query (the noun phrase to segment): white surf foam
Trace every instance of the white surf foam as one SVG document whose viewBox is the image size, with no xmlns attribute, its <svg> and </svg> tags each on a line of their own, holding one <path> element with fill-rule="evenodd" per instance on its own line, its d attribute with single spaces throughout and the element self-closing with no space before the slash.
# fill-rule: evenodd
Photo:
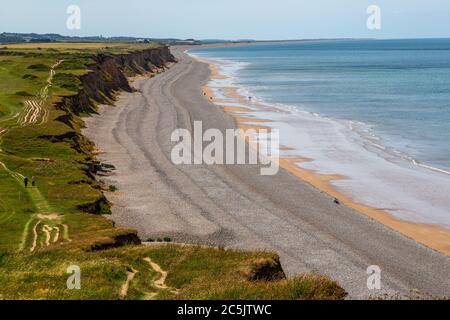
<svg viewBox="0 0 450 320">
<path fill-rule="evenodd" d="M 218 64 L 221 72 L 228 77 L 223 80 L 214 80 L 210 84 L 221 98 L 225 100 L 224 105 L 234 105 L 253 109 L 252 117 L 273 120 L 265 125 L 280 129 L 281 145 L 294 149 L 282 152 L 282 156 L 300 156 L 312 159 L 314 161 L 298 163 L 299 167 L 325 174 L 339 174 L 348 178 L 332 182 L 333 186 L 356 202 L 385 210 L 398 218 L 413 222 L 434 224 L 450 228 L 450 172 L 421 163 L 409 156 L 384 144 L 382 139 L 374 134 L 370 126 L 361 122 L 341 120 L 324 117 L 319 114 L 300 110 L 296 107 L 288 105 L 269 103 L 256 96 L 247 88 L 239 87 L 238 92 L 245 97 L 253 97 L 247 104 L 243 104 L 226 95 L 223 88 L 232 86 L 237 87 L 236 74 L 246 64 L 234 64 L 234 62 L 215 58 L 214 62 Z"/>
</svg>

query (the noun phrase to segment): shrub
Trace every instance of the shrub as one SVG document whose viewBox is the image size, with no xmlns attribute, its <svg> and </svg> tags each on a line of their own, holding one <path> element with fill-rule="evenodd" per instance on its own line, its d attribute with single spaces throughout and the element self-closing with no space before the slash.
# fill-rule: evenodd
<svg viewBox="0 0 450 320">
<path fill-rule="evenodd" d="M 32 64 L 34 65 L 30 65 L 27 69 L 39 71 L 49 71 L 50 69 L 50 67 L 44 64 Z"/>
<path fill-rule="evenodd" d="M 34 80 L 38 78 L 37 76 L 30 74 L 26 74 L 21 78 L 29 80 Z"/>
<path fill-rule="evenodd" d="M 78 78 L 74 74 L 64 73 L 56 73 L 56 74 L 53 79 L 53 81 L 54 85 L 63 88 L 73 91 L 77 91 L 78 90 L 81 83 Z"/>
<path fill-rule="evenodd" d="M 25 91 L 19 91 L 15 93 L 16 96 L 27 97 L 33 96 L 34 95 L 30 93 Z"/>
</svg>

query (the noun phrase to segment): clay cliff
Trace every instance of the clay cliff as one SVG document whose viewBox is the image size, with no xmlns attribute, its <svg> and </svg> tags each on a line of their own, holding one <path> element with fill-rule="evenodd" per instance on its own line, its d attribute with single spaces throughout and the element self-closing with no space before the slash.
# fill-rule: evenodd
<svg viewBox="0 0 450 320">
<path fill-rule="evenodd" d="M 147 73 L 156 73 L 164 69 L 169 63 L 176 62 L 168 47 L 158 47 L 128 54 L 114 55 L 99 54 L 92 59 L 96 62 L 88 67 L 90 72 L 80 77 L 81 84 L 81 88 L 76 95 L 64 98 L 56 107 L 74 115 L 94 113 L 96 104 L 111 104 L 114 100 L 114 94 L 122 90 L 129 92 L 132 90 L 127 80 L 127 76 L 137 75 Z M 68 121 L 66 116 L 64 122 Z"/>
</svg>

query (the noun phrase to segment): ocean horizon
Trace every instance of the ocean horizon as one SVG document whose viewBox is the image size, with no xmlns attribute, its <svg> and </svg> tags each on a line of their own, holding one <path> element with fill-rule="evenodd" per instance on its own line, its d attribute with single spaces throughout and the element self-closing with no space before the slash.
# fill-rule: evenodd
<svg viewBox="0 0 450 320">
<path fill-rule="evenodd" d="M 302 156 L 313 161 L 298 163 L 299 167 L 323 174 L 340 175 L 347 178 L 330 182 L 333 186 L 359 203 L 387 211 L 397 218 L 409 221 L 450 227 L 450 202 L 447 195 L 450 183 L 450 39 L 404 39 L 400 40 L 330 40 L 192 49 L 188 53 L 209 60 L 218 66 L 224 78 L 211 80 L 210 85 L 215 95 L 223 100 L 223 105 L 244 106 L 253 110 L 249 117 L 272 120 L 267 126 L 280 128 L 281 144 L 292 149 L 281 154 L 286 157 Z M 229 88 L 233 88 L 249 102 L 243 103 L 229 93 Z"/>
</svg>

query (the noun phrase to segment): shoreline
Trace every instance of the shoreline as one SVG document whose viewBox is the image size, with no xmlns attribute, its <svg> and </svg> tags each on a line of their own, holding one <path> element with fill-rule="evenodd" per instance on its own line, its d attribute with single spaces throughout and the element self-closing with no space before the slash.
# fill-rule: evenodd
<svg viewBox="0 0 450 320">
<path fill-rule="evenodd" d="M 450 273 L 450 261 L 448 257 L 424 246 L 345 206 L 337 206 L 329 196 L 283 169 L 276 176 L 260 176 L 260 166 L 234 165 L 174 165 L 169 158 L 175 143 L 171 143 L 171 133 L 178 128 L 192 129 L 193 121 L 202 121 L 204 129 L 215 128 L 223 132 L 236 128 L 235 120 L 226 112 L 210 102 L 202 93 L 202 88 L 208 81 L 210 71 L 208 66 L 193 59 L 183 52 L 184 48 L 170 48 L 179 61 L 172 68 L 154 77 L 136 80 L 132 85 L 137 89 L 131 93 L 121 93 L 114 108 L 101 106 L 98 114 L 90 117 L 84 132 L 100 151 L 99 160 L 117 168 L 109 175 L 101 178 L 107 184 L 117 186 L 118 192 L 106 194 L 113 205 L 111 218 L 117 226 L 136 229 L 141 239 L 170 237 L 173 242 L 223 247 L 236 250 L 276 252 L 288 277 L 313 272 L 324 274 L 341 284 L 353 299 L 362 299 L 385 294 L 398 294 L 406 296 L 414 289 L 436 296 L 447 296 L 450 292 L 450 281 L 445 276 Z M 367 267 L 376 264 L 383 269 L 383 288 L 375 293 L 367 288 Z"/>
<path fill-rule="evenodd" d="M 337 189 L 330 182 L 345 179 L 344 176 L 332 174 L 322 174 L 297 166 L 296 163 L 303 162 L 310 162 L 314 159 L 308 159 L 299 155 L 287 157 L 280 157 L 279 166 L 303 181 L 337 199 L 343 204 L 380 223 L 393 229 L 410 238 L 450 257 L 450 229 L 441 226 L 430 224 L 413 222 L 396 218 L 391 214 L 385 210 L 369 206 L 358 202 Z M 234 118 L 236 126 L 244 130 L 251 129 L 271 129 L 267 126 L 255 125 L 255 123 L 273 122 L 269 119 L 251 118 L 246 117 L 245 113 L 251 113 L 253 110 L 243 107 L 229 107 L 221 105 L 217 105 Z M 190 56 L 201 62 L 208 64 L 211 74 L 210 80 L 215 80 L 226 79 L 227 77 L 220 73 L 220 67 L 212 61 L 202 57 Z M 238 93 L 236 88 L 224 88 L 229 90 L 227 94 L 244 105 L 248 101 Z M 214 90 L 210 87 L 208 82 L 203 88 L 205 95 L 213 98 L 211 101 L 215 103 L 219 102 L 224 103 L 221 99 L 214 97 Z M 288 145 L 281 147 L 290 149 Z"/>
</svg>

